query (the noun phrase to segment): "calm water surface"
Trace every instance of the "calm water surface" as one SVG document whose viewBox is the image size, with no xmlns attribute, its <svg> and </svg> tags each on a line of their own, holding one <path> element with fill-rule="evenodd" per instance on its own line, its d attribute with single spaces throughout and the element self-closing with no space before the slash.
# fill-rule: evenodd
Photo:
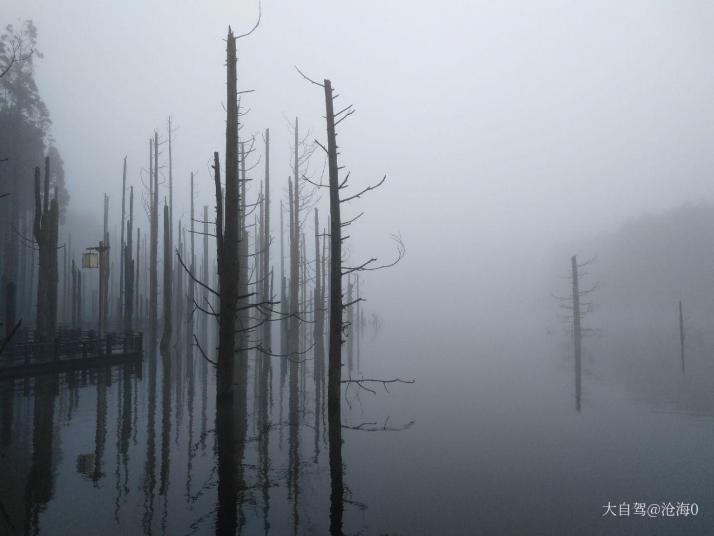
<svg viewBox="0 0 714 536">
<path fill-rule="evenodd" d="M 419 334 L 366 336 L 354 376 L 415 378 L 415 385 L 393 385 L 374 394 L 351 386 L 343 399 L 343 419 L 344 431 L 344 532 L 351 534 L 714 534 L 714 343 L 701 336 L 688 343 L 685 374 L 681 373 L 677 339 L 670 333 L 630 332 L 628 336 L 603 335 L 587 342 L 583 359 L 580 396 L 576 395 L 573 359 L 565 336 L 535 331 L 518 335 L 493 332 L 475 337 Z M 213 375 L 198 355 L 174 352 L 166 375 L 162 357 L 147 355 L 142 365 L 0 383 L 0 534 L 213 534 L 216 530 L 219 474 L 216 467 Z M 329 534 L 330 477 L 325 416 L 315 411 L 311 361 L 307 361 L 297 416 L 288 414 L 287 384 L 281 397 L 279 362 L 274 362 L 268 432 L 259 433 L 252 377 L 249 383 L 245 441 L 235 447 L 239 533 L 246 534 Z M 604 516 L 603 504 L 681 502 L 698 504 L 699 515 L 670 517 Z"/>
</svg>

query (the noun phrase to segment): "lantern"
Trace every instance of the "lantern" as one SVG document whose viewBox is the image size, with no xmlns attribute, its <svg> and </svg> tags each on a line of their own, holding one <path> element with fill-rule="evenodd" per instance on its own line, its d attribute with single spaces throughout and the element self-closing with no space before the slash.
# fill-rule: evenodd
<svg viewBox="0 0 714 536">
<path fill-rule="evenodd" d="M 99 254 L 95 251 L 89 251 L 82 254 L 82 268 L 95 269 L 99 267 Z"/>
</svg>

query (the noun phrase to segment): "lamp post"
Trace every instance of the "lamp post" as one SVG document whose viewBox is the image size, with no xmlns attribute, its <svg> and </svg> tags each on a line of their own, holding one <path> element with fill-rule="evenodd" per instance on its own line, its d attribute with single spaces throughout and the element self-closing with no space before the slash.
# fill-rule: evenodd
<svg viewBox="0 0 714 536">
<path fill-rule="evenodd" d="M 101 338 L 104 334 L 106 328 L 105 321 L 105 311 L 106 305 L 104 301 L 105 293 L 104 285 L 105 287 L 106 254 L 110 248 L 100 241 L 98 246 L 86 248 L 88 252 L 83 255 L 83 268 L 91 268 L 89 269 L 99 268 L 99 311 L 98 336 Z"/>
</svg>

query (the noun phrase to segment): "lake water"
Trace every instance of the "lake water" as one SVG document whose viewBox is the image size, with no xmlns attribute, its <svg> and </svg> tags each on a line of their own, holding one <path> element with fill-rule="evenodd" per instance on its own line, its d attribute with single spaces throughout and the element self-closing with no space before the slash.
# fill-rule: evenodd
<svg viewBox="0 0 714 536">
<path fill-rule="evenodd" d="M 690 337 L 686 350 L 686 368 L 682 374 L 677 336 L 654 329 L 620 330 L 586 340 L 582 363 L 581 392 L 577 402 L 573 358 L 566 334 L 531 329 L 522 333 L 482 332 L 475 336 L 416 332 L 365 334 L 354 377 L 415 379 L 414 385 L 375 385 L 376 395 L 350 384 L 343 398 L 344 532 L 348 534 L 444 535 L 449 534 L 714 534 L 714 342 L 704 335 Z M 146 355 L 142 367 L 122 366 L 109 369 L 0 383 L 0 534 L 215 534 L 219 479 L 217 470 L 213 374 L 199 355 L 171 354 L 171 374 L 165 375 L 162 356 Z M 311 362 L 306 361 L 305 393 L 298 403 L 299 426 L 289 426 L 287 383 L 281 398 L 279 363 L 274 359 L 269 432 L 260 434 L 256 419 L 251 356 L 245 439 L 235 450 L 237 482 L 237 531 L 242 534 L 328 534 L 330 521 L 330 473 L 324 416 L 315 414 Z M 639 515 L 637 505 L 697 504 L 697 514 L 685 516 L 684 506 L 670 515 Z M 609 502 L 617 515 L 605 514 Z"/>
</svg>

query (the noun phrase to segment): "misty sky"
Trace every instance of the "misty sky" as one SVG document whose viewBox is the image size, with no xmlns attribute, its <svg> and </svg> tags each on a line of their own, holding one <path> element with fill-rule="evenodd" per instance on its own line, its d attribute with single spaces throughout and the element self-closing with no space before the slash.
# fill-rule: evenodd
<svg viewBox="0 0 714 536">
<path fill-rule="evenodd" d="M 389 233 L 402 231 L 408 256 L 400 269 L 380 275 L 369 300 L 377 305 L 433 278 L 437 268 L 442 271 L 438 289 L 424 290 L 445 296 L 470 280 L 464 302 L 477 302 L 486 295 L 515 293 L 520 282 L 494 276 L 528 271 L 527 262 L 537 266 L 556 243 L 615 228 L 619 223 L 644 212 L 656 212 L 690 201 L 714 201 L 714 68 L 714 5 L 703 1 L 495 2 L 360 1 L 308 0 L 297 2 L 264 1 L 260 30 L 239 43 L 239 89 L 255 89 L 243 99 L 250 110 L 243 136 L 270 127 L 273 141 L 272 176 L 280 194 L 290 172 L 288 123 L 296 114 L 320 141 L 324 139 L 323 94 L 296 74 L 294 64 L 313 78 L 331 77 L 343 106 L 353 102 L 358 112 L 341 126 L 342 163 L 352 170 L 355 189 L 388 174 L 386 186 L 350 211 L 367 209 L 351 247 L 355 257 L 390 254 Z M 229 23 L 239 34 L 251 28 L 257 15 L 257 1 L 66 0 L 1 0 L 3 25 L 27 17 L 36 22 L 43 59 L 37 62 L 38 84 L 53 119 L 52 132 L 63 155 L 72 200 L 70 210 L 100 210 L 103 191 L 119 200 L 122 157 L 128 155 L 130 184 L 138 184 L 139 170 L 146 165 L 149 137 L 156 127 L 164 137 L 168 114 L 178 127 L 175 142 L 175 181 L 188 185 L 188 172 L 196 171 L 201 204 L 212 206 L 208 169 L 214 149 L 224 153 L 225 36 Z M 311 166 L 318 177 L 323 165 L 319 151 Z M 437 254 L 446 256 L 439 266 L 433 265 Z M 179 196 L 185 208 L 188 197 L 184 190 Z"/>
</svg>

